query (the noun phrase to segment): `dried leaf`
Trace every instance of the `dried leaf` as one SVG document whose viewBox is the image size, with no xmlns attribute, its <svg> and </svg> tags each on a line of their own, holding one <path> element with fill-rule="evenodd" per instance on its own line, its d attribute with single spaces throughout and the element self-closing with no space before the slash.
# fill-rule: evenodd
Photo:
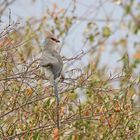
<svg viewBox="0 0 140 140">
<path fill-rule="evenodd" d="M 33 91 L 31 87 L 28 87 L 26 90 L 27 95 L 31 96 L 33 93 Z"/>
<path fill-rule="evenodd" d="M 58 140 L 59 138 L 59 129 L 58 128 L 54 128 L 53 132 L 53 136 L 54 140 Z"/>
<path fill-rule="evenodd" d="M 135 60 L 136 59 L 140 59 L 140 52 L 136 52 L 134 55 Z"/>
</svg>

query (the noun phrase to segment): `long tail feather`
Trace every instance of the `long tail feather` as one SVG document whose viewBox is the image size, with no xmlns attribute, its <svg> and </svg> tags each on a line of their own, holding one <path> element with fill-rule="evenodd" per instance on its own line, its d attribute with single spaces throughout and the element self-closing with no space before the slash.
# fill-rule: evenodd
<svg viewBox="0 0 140 140">
<path fill-rule="evenodd" d="M 60 126 L 59 123 L 59 99 L 58 90 L 58 86 L 57 81 L 54 80 L 53 84 L 54 88 L 54 93 L 56 97 L 56 104 L 57 102 L 56 109 L 56 113 L 57 117 L 56 120 L 57 118 L 56 122 L 58 130 Z"/>
</svg>

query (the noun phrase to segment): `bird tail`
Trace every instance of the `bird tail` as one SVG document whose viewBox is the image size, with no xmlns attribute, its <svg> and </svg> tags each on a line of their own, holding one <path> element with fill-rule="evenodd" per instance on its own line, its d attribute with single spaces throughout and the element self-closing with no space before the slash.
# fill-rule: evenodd
<svg viewBox="0 0 140 140">
<path fill-rule="evenodd" d="M 57 118 L 56 122 L 58 130 L 59 128 L 59 103 L 60 99 L 59 101 L 58 89 L 58 85 L 57 81 L 54 80 L 53 83 L 54 88 L 54 92 L 56 99 L 56 104 L 57 102 L 56 107 L 56 113 L 57 117 L 56 120 Z"/>
</svg>

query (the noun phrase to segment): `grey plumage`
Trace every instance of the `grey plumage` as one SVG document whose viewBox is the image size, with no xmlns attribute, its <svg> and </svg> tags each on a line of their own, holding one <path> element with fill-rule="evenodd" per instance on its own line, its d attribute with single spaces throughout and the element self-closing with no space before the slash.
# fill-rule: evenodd
<svg viewBox="0 0 140 140">
<path fill-rule="evenodd" d="M 45 75 L 48 79 L 49 77 L 49 79 L 51 82 L 53 78 L 54 80 L 60 76 L 61 74 L 62 69 L 63 65 L 63 62 L 61 56 L 54 50 L 48 50 L 50 49 L 46 50 L 47 49 L 43 50 L 43 53 L 40 64 L 44 69 L 45 71 Z M 54 77 L 51 77 L 52 73 Z"/>
<path fill-rule="evenodd" d="M 56 97 L 57 104 L 57 108 L 56 112 L 57 116 L 57 127 L 59 130 L 59 101 L 58 88 L 58 84 L 56 80 L 59 76 L 60 77 L 62 70 L 63 66 L 63 62 L 61 57 L 59 53 L 57 52 L 55 46 L 56 48 L 57 42 L 59 42 L 54 35 L 49 32 L 47 32 L 46 35 L 46 37 L 41 47 L 43 48 L 41 48 L 42 52 L 42 55 L 40 61 L 40 65 L 42 68 L 43 73 L 44 73 L 46 78 L 50 80 L 51 84 L 52 84 L 54 89 L 54 93 Z"/>
<path fill-rule="evenodd" d="M 59 53 L 57 52 L 55 46 L 56 48 L 57 43 L 50 38 L 54 38 L 52 34 L 49 33 L 49 34 L 44 41 L 42 48 L 42 56 L 40 62 L 40 66 L 42 66 L 44 72 L 47 79 L 48 78 L 52 83 L 52 80 L 54 80 L 58 78 L 61 74 L 63 66 L 63 62 L 61 57 Z"/>
</svg>

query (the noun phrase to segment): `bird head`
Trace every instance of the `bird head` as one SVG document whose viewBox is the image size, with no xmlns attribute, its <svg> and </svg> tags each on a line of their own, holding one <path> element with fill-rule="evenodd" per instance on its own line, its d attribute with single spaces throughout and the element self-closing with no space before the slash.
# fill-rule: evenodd
<svg viewBox="0 0 140 140">
<path fill-rule="evenodd" d="M 47 40 L 55 43 L 59 43 L 60 41 L 56 38 L 58 37 L 56 37 L 50 32 L 46 31 L 45 36 Z"/>
<path fill-rule="evenodd" d="M 44 37 L 41 41 L 41 48 L 47 50 L 45 49 L 56 50 L 56 48 L 59 42 L 60 42 L 57 38 L 57 37 L 53 35 L 55 34 L 50 33 L 52 32 L 46 31 L 44 33 Z"/>
</svg>

